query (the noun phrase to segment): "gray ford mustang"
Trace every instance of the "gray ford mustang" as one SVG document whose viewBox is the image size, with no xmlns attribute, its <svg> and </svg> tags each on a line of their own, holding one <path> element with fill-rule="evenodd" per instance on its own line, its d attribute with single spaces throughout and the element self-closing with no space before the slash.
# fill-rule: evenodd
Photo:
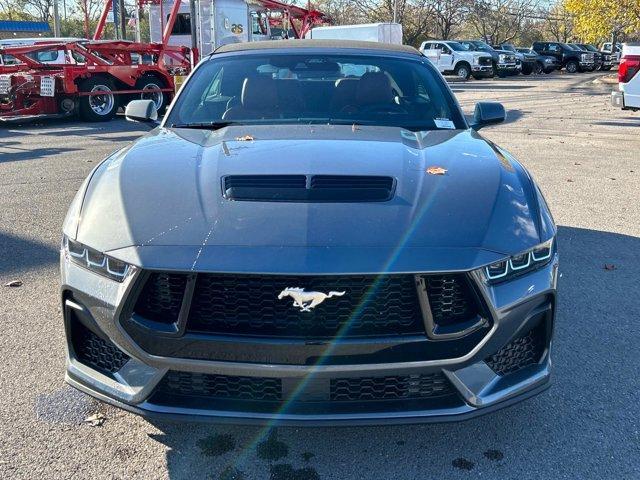
<svg viewBox="0 0 640 480">
<path fill-rule="evenodd" d="M 61 263 L 64 322 L 68 341 L 67 382 L 92 396 L 136 413 L 193 420 L 307 425 L 421 422 L 456 420 L 499 409 L 543 391 L 549 385 L 550 347 L 555 314 L 557 269 L 556 228 L 541 192 L 525 168 L 508 153 L 479 135 L 476 130 L 506 118 L 501 104 L 480 103 L 468 123 L 439 72 L 414 48 L 366 43 L 297 40 L 223 46 L 199 64 L 156 129 L 101 162 L 82 185 L 65 220 Z M 127 107 L 128 119 L 156 123 L 152 100 L 137 100 Z"/>
</svg>

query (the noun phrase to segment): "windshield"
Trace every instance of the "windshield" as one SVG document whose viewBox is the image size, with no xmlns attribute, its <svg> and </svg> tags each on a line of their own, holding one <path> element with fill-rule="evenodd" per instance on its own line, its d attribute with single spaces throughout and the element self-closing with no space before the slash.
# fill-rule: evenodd
<svg viewBox="0 0 640 480">
<path fill-rule="evenodd" d="M 183 88 L 165 123 L 168 126 L 195 126 L 239 124 L 259 124 L 314 123 L 395 126 L 419 130 L 442 128 L 466 129 L 466 124 L 452 95 L 435 69 L 428 66 L 428 60 L 419 57 L 415 59 L 386 57 L 326 54 L 293 55 L 289 54 L 248 54 L 215 58 L 202 64 Z"/>
<path fill-rule="evenodd" d="M 458 42 L 448 42 L 447 45 L 451 47 L 454 51 L 467 51 L 468 49 L 467 47 Z"/>
<path fill-rule="evenodd" d="M 561 45 L 566 49 L 575 51 L 580 49 L 576 47 L 571 45 L 571 44 L 562 43 Z"/>
<path fill-rule="evenodd" d="M 501 44 L 501 49 L 507 51 L 515 52 L 516 50 L 514 46 L 512 45 L 507 44 L 503 44 L 502 46 Z"/>
<path fill-rule="evenodd" d="M 472 43 L 478 48 L 478 49 L 483 51 L 490 52 L 494 51 L 494 49 L 489 45 L 481 41 L 476 41 Z"/>
<path fill-rule="evenodd" d="M 598 52 L 598 51 L 593 45 L 585 44 L 583 45 L 582 45 L 587 51 L 594 52 Z"/>
</svg>

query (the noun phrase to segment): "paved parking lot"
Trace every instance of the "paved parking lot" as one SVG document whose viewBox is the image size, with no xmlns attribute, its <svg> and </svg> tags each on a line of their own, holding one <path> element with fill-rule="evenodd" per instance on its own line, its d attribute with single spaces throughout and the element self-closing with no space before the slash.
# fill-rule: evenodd
<svg viewBox="0 0 640 480">
<path fill-rule="evenodd" d="M 57 252 L 65 210 L 83 179 L 101 158 L 139 136 L 146 129 L 120 119 L 107 124 L 58 123 L 0 128 L 0 286 L 16 279 L 24 283 L 19 288 L 0 287 L 0 406 L 0 478 L 147 479 L 342 479 L 545 478 L 587 478 L 636 479 L 640 477 L 640 384 L 637 361 L 640 306 L 640 115 L 617 110 L 607 104 L 611 86 L 593 83 L 599 74 L 556 75 L 461 83 L 452 86 L 467 113 L 478 99 L 502 100 L 508 111 L 508 123 L 482 131 L 485 136 L 510 150 L 531 170 L 543 189 L 558 223 L 561 258 L 560 301 L 554 347 L 554 386 L 543 395 L 503 411 L 463 423 L 413 426 L 266 430 L 248 427 L 152 423 L 98 403 L 64 385 L 64 344 L 58 295 Z M 107 418 L 101 426 L 92 426 L 82 421 L 98 411 Z"/>
</svg>

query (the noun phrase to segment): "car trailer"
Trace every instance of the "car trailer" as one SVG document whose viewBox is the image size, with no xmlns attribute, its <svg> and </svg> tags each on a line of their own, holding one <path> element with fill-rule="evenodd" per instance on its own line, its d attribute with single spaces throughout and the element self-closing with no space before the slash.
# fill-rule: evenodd
<svg viewBox="0 0 640 480">
<path fill-rule="evenodd" d="M 29 45 L 0 48 L 0 55 L 10 55 L 17 61 L 11 65 L 0 65 L 0 122 L 22 122 L 36 119 L 65 117 L 77 114 L 85 121 L 107 121 L 114 117 L 119 107 L 124 107 L 131 99 L 140 98 L 153 100 L 158 111 L 162 112 L 170 102 L 175 92 L 177 76 L 187 75 L 198 59 L 198 52 L 206 54 L 216 48 L 204 48 L 196 42 L 202 35 L 193 35 L 188 39 L 177 38 L 173 33 L 180 9 L 185 7 L 182 0 L 174 0 L 168 9 L 169 15 L 160 14 L 160 29 L 163 35 L 153 43 L 142 43 L 123 40 L 101 40 L 112 0 L 107 0 L 92 39 L 88 40 L 39 42 Z M 321 12 L 288 5 L 272 0 L 240 0 L 245 7 L 250 4 L 260 15 L 260 28 L 268 35 L 271 26 L 278 22 L 294 32 L 294 37 L 301 38 L 315 24 L 326 22 L 327 18 Z M 216 12 L 215 3 L 219 1 L 228 3 L 233 0 L 191 0 L 186 3 L 191 10 L 209 1 L 209 11 Z M 54 63 L 42 60 L 38 53 L 55 52 L 61 60 Z M 162 11 L 163 0 L 138 0 L 138 6 L 147 4 Z M 203 31 L 203 27 L 196 24 L 192 15 L 191 26 L 193 32 Z M 243 21 L 248 22 L 249 17 L 245 15 Z"/>
</svg>

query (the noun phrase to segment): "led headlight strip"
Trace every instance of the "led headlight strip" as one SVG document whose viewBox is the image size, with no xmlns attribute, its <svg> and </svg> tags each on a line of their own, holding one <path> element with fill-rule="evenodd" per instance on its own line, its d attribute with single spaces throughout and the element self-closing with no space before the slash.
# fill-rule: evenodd
<svg viewBox="0 0 640 480">
<path fill-rule="evenodd" d="M 516 276 L 536 269 L 548 263 L 552 257 L 553 251 L 553 238 L 527 251 L 513 256 L 507 259 L 491 264 L 484 269 L 485 276 L 489 282 L 496 283 L 504 281 Z"/>
<path fill-rule="evenodd" d="M 70 239 L 65 236 L 63 240 L 63 247 L 66 255 L 72 262 L 98 274 L 102 275 L 118 282 L 123 282 L 131 266 L 126 263 L 108 256 L 96 250 Z"/>
</svg>

